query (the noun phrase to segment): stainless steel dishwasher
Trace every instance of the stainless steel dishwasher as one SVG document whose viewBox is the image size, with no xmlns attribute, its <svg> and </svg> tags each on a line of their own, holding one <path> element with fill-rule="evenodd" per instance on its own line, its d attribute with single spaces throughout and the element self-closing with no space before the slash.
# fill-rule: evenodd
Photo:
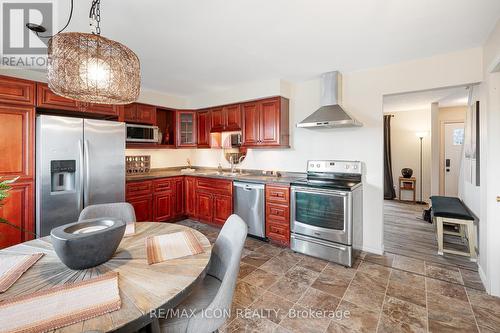
<svg viewBox="0 0 500 333">
<path fill-rule="evenodd" d="M 262 238 L 265 238 L 265 218 L 264 195 L 264 185 L 260 184 L 240 182 L 235 181 L 233 184 L 234 189 L 233 196 L 234 213 L 240 216 L 248 225 L 248 234 Z"/>
</svg>

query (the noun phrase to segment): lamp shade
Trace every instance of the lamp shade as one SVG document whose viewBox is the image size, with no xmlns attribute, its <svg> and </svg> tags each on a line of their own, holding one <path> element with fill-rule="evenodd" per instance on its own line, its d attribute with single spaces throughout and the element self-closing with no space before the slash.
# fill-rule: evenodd
<svg viewBox="0 0 500 333">
<path fill-rule="evenodd" d="M 70 32 L 57 34 L 49 40 L 48 51 L 48 85 L 53 92 L 61 96 L 84 102 L 106 104 L 128 104 L 137 100 L 140 92 L 140 64 L 137 55 L 124 45 L 96 34 Z"/>
<path fill-rule="evenodd" d="M 415 133 L 417 137 L 422 138 L 427 136 L 428 134 L 428 132 L 422 131 L 421 132 L 417 132 Z"/>
</svg>

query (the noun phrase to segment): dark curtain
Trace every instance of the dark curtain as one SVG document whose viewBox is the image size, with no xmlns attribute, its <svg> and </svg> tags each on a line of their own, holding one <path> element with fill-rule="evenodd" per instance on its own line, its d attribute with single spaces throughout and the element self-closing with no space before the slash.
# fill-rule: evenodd
<svg viewBox="0 0 500 333">
<path fill-rule="evenodd" d="M 392 169 L 391 139 L 391 133 L 390 122 L 392 116 L 386 114 L 384 117 L 384 199 L 393 200 L 396 196 L 394 188 Z"/>
</svg>

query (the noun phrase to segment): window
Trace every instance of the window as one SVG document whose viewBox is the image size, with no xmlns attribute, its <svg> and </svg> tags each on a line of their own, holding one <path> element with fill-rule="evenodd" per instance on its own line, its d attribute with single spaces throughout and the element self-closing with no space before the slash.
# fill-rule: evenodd
<svg viewBox="0 0 500 333">
<path fill-rule="evenodd" d="M 464 129 L 462 128 L 458 129 L 454 129 L 453 132 L 453 145 L 463 145 L 464 143 Z"/>
</svg>

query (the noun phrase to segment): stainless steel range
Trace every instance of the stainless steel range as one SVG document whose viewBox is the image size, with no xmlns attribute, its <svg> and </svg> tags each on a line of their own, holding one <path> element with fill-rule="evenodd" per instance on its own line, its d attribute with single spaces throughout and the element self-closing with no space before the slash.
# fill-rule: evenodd
<svg viewBox="0 0 500 333">
<path fill-rule="evenodd" d="M 335 262 L 350 267 L 362 246 L 362 163 L 357 161 L 315 160 L 308 162 L 307 173 L 307 178 L 296 181 L 291 184 L 291 247 L 294 251 Z"/>
</svg>

